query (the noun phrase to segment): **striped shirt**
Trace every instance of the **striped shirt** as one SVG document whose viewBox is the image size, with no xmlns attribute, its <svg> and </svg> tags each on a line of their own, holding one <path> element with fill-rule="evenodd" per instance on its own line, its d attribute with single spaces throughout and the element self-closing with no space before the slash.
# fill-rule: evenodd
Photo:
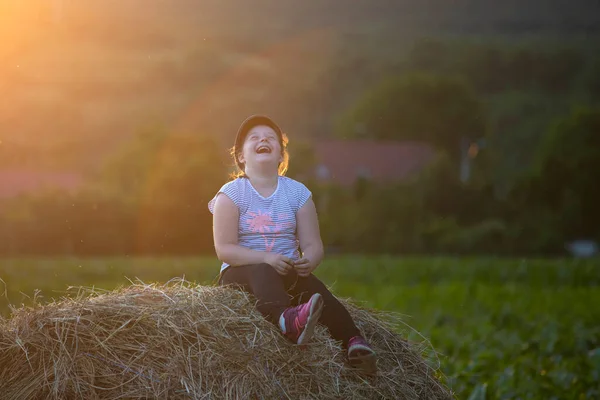
<svg viewBox="0 0 600 400">
<path fill-rule="evenodd" d="M 239 245 L 255 250 L 277 253 L 296 260 L 300 257 L 299 250 L 299 244 L 296 232 L 296 214 L 311 196 L 311 192 L 304 184 L 284 176 L 279 176 L 277 187 L 270 197 L 263 197 L 258 193 L 247 178 L 238 178 L 223 185 L 208 205 L 210 212 L 214 213 L 214 204 L 218 195 L 222 193 L 228 196 L 239 209 L 238 238 Z M 226 262 L 221 265 L 221 273 L 229 266 Z"/>
</svg>

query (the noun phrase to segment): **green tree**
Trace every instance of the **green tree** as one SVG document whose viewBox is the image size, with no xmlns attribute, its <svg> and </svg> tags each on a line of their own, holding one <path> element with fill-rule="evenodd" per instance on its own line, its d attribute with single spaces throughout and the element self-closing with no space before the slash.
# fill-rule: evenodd
<svg viewBox="0 0 600 400">
<path fill-rule="evenodd" d="M 600 57 L 597 57 L 591 64 L 588 72 L 585 77 L 585 85 L 587 89 L 590 100 L 595 104 L 600 104 Z"/>
<path fill-rule="evenodd" d="M 426 141 L 438 148 L 448 152 L 455 161 L 460 153 L 461 138 L 475 139 L 484 136 L 486 129 L 486 119 L 483 106 L 470 86 L 463 80 L 431 74 L 412 73 L 404 76 L 387 78 L 361 98 L 356 104 L 341 117 L 337 128 L 338 134 L 344 137 L 368 137 L 376 139 L 407 140 L 415 140 Z"/>
<path fill-rule="evenodd" d="M 303 179 L 301 180 L 311 179 L 317 164 L 316 156 L 313 143 L 306 140 L 299 139 L 292 142 L 288 149 L 290 158 L 289 161 L 289 167 L 287 175 L 293 178 Z"/>
<path fill-rule="evenodd" d="M 492 174 L 488 178 L 493 181 L 500 196 L 504 197 L 514 184 L 532 167 L 533 159 L 542 139 L 556 115 L 560 115 L 569 111 L 569 100 L 545 95 L 538 92 L 526 91 L 506 91 L 490 97 L 487 102 L 490 121 L 490 132 L 488 137 L 489 151 L 485 153 L 490 159 Z"/>
<path fill-rule="evenodd" d="M 127 142 L 108 160 L 98 181 L 101 190 L 110 194 L 127 209 L 134 213 L 133 243 L 137 251 L 147 253 L 211 251 L 212 247 L 212 218 L 207 208 L 207 204 L 227 178 L 226 151 L 219 151 L 218 145 L 212 138 L 201 135 L 174 133 L 160 127 L 156 127 L 142 131 Z"/>
<path fill-rule="evenodd" d="M 522 184 L 526 192 L 521 198 L 527 210 L 543 210 L 548 215 L 552 215 L 553 228 L 566 240 L 584 237 L 600 239 L 600 188 L 598 184 L 600 180 L 600 108 L 577 108 L 565 117 L 557 121 L 544 139 L 537 155 L 535 173 L 526 184 Z"/>
<path fill-rule="evenodd" d="M 102 190 L 117 195 L 122 198 L 131 201 L 137 198 L 141 189 L 146 182 L 152 165 L 157 155 L 168 137 L 168 130 L 160 125 L 150 125 L 141 129 L 123 143 L 108 156 L 98 174 L 92 178 L 102 185 Z"/>
</svg>

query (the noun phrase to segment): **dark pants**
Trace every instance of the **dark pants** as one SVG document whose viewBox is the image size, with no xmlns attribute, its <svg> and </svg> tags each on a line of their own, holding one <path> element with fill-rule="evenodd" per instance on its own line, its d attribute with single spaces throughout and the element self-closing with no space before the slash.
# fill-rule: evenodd
<svg viewBox="0 0 600 400">
<path fill-rule="evenodd" d="M 244 290 L 254 295 L 257 300 L 257 309 L 265 318 L 273 323 L 278 324 L 280 316 L 287 307 L 304 303 L 315 293 L 322 294 L 324 305 L 320 322 L 327 327 L 332 337 L 336 340 L 340 340 L 345 349 L 349 339 L 360 334 L 349 313 L 346 309 L 334 296 L 318 278 L 312 274 L 307 277 L 299 277 L 294 270 L 286 275 L 279 275 L 269 264 L 258 264 L 226 268 L 219 281 L 221 285 L 238 285 Z"/>
</svg>

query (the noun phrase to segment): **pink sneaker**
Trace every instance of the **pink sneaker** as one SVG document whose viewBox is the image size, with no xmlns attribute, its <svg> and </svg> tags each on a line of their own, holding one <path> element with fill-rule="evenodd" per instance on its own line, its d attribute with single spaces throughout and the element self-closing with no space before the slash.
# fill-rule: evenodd
<svg viewBox="0 0 600 400">
<path fill-rule="evenodd" d="M 284 335 L 296 344 L 301 345 L 309 341 L 313 334 L 316 325 L 321 315 L 324 303 L 321 295 L 316 293 L 305 303 L 295 307 L 288 307 L 283 313 L 285 327 L 285 331 Z"/>
<path fill-rule="evenodd" d="M 350 365 L 359 369 L 368 374 L 375 374 L 377 370 L 376 361 L 376 353 L 362 336 L 353 336 L 348 343 L 348 358 Z"/>
</svg>

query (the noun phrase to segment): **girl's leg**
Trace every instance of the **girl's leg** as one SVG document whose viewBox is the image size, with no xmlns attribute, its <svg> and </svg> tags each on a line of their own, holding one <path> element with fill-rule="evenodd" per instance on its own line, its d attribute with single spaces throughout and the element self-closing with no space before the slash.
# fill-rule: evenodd
<svg viewBox="0 0 600 400">
<path fill-rule="evenodd" d="M 296 281 L 296 275 L 291 273 L 283 276 L 279 275 L 269 264 L 258 264 L 235 267 L 229 267 L 223 274 L 220 280 L 220 285 L 239 285 L 244 290 L 254 295 L 257 300 L 257 309 L 265 318 L 281 328 L 285 336 L 295 343 L 303 344 L 309 340 L 320 317 L 324 301 L 318 295 L 305 299 L 306 303 L 291 308 L 291 297 L 286 290 Z"/>
<path fill-rule="evenodd" d="M 220 281 L 220 285 L 239 285 L 244 290 L 254 295 L 257 300 L 257 310 L 268 320 L 278 325 L 280 316 L 285 309 L 290 306 L 291 299 L 286 290 L 284 281 L 280 275 L 268 264 L 255 264 L 235 267 L 228 267 L 224 272 Z"/>
<path fill-rule="evenodd" d="M 350 364 L 360 369 L 368 374 L 375 374 L 377 370 L 375 353 L 371 347 L 361 335 L 360 331 L 355 324 L 351 316 L 347 310 L 316 276 L 311 274 L 307 277 L 298 277 L 296 284 L 290 288 L 290 292 L 295 295 L 294 301 L 302 302 L 304 297 L 312 296 L 314 293 L 318 293 L 324 298 L 324 305 L 320 322 L 326 326 L 333 338 L 342 342 L 342 347 L 348 351 L 348 359 Z"/>
<path fill-rule="evenodd" d="M 324 305 L 321 317 L 320 322 L 327 327 L 332 337 L 336 340 L 340 340 L 344 348 L 347 348 L 349 340 L 353 337 L 362 335 L 352 319 L 352 317 L 347 310 L 317 277 L 312 274 L 307 277 L 302 277 L 298 276 L 296 283 L 289 290 L 294 297 L 293 302 L 301 303 L 317 292 L 323 297 Z"/>
</svg>

